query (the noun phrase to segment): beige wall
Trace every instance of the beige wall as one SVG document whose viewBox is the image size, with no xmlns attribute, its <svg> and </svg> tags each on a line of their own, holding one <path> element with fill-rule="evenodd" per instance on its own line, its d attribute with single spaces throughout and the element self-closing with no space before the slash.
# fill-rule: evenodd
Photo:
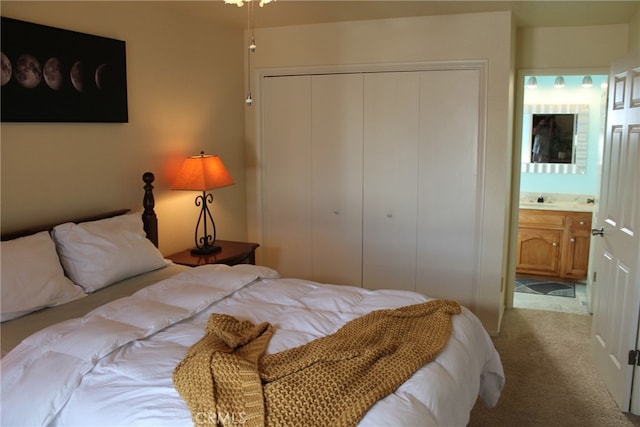
<svg viewBox="0 0 640 427">
<path fill-rule="evenodd" d="M 500 294 L 504 263 L 504 240 L 510 177 L 508 157 L 511 145 L 510 118 L 510 82 L 512 64 L 511 47 L 511 17 L 508 12 L 465 15 L 407 18 L 260 29 L 255 32 L 258 49 L 252 60 L 256 76 L 262 69 L 287 68 L 354 66 L 358 64 L 409 63 L 433 61 L 488 60 L 486 134 L 487 138 L 484 192 L 485 201 L 482 231 L 484 235 L 477 292 L 477 306 L 472 308 L 491 332 L 498 331 L 501 303 Z M 248 178 L 247 182 L 249 230 L 250 240 L 259 239 L 259 150 L 255 145 L 256 141 L 254 123 L 260 118 L 253 115 L 260 109 L 250 109 L 247 116 L 248 162 Z"/>
<path fill-rule="evenodd" d="M 608 68 L 613 60 L 624 55 L 628 51 L 629 25 L 625 24 L 573 27 L 557 27 L 521 28 L 518 32 L 518 38 L 517 69 L 524 69 L 606 67 Z"/>
<path fill-rule="evenodd" d="M 70 215 L 89 214 L 126 207 L 136 210 L 141 208 L 143 171 L 153 171 L 156 175 L 156 199 L 160 225 L 160 246 L 165 255 L 193 245 L 193 234 L 198 212 L 194 204 L 195 193 L 169 191 L 170 179 L 185 156 L 197 154 L 201 151 L 220 155 L 236 182 L 235 186 L 216 191 L 213 211 L 217 221 L 219 238 L 246 239 L 243 121 L 244 110 L 242 66 L 243 62 L 242 31 L 215 27 L 197 18 L 180 16 L 162 2 L 1 2 L 2 16 L 126 41 L 129 122 L 120 124 L 74 123 L 1 123 L 2 231 L 8 231 L 48 221 L 56 221 Z"/>
</svg>

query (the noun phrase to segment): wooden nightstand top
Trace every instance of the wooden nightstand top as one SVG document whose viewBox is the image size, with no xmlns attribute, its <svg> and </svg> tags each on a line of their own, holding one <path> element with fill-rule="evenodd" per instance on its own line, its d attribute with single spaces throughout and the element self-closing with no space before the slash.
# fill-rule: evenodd
<svg viewBox="0 0 640 427">
<path fill-rule="evenodd" d="M 255 251 L 260 245 L 256 243 L 238 242 L 232 241 L 216 240 L 214 245 L 221 246 L 221 251 L 207 255 L 192 255 L 189 249 L 170 255 L 166 257 L 175 263 L 194 267 L 196 266 L 210 264 L 223 264 L 234 265 L 243 263 L 250 264 L 255 264 Z"/>
</svg>

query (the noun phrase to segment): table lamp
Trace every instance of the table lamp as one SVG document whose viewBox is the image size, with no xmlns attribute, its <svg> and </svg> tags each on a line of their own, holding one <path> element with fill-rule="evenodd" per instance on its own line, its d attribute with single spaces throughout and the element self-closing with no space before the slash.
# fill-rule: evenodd
<svg viewBox="0 0 640 427">
<path fill-rule="evenodd" d="M 216 238 L 216 229 L 214 220 L 208 205 L 213 202 L 213 195 L 206 191 L 235 184 L 233 180 L 219 157 L 202 153 L 198 156 L 194 156 L 186 158 L 171 187 L 174 190 L 200 191 L 203 193 L 195 198 L 195 205 L 201 207 L 200 213 L 194 234 L 196 247 L 191 250 L 191 254 L 204 255 L 220 251 L 220 247 L 214 245 Z M 212 234 L 209 233 L 208 226 L 210 221 L 212 229 Z M 199 228 L 202 228 L 202 233 L 199 238 Z"/>
</svg>

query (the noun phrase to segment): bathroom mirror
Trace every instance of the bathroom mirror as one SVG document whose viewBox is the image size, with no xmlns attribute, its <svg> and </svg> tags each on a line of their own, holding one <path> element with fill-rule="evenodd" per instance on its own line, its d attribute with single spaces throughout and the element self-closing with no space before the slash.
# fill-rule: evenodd
<svg viewBox="0 0 640 427">
<path fill-rule="evenodd" d="M 589 104 L 526 104 L 523 109 L 522 162 L 522 172 L 537 173 L 578 174 L 584 174 L 586 169 L 587 147 L 589 120 Z"/>
</svg>

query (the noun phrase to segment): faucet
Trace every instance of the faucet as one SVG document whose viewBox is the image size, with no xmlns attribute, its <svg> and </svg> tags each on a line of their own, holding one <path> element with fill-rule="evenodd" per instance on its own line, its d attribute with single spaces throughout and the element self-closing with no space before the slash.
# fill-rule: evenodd
<svg viewBox="0 0 640 427">
<path fill-rule="evenodd" d="M 593 198 L 587 198 L 587 204 L 595 204 L 595 199 Z"/>
<path fill-rule="evenodd" d="M 544 197 L 541 195 L 539 195 L 537 199 L 537 203 L 544 203 Z"/>
</svg>

